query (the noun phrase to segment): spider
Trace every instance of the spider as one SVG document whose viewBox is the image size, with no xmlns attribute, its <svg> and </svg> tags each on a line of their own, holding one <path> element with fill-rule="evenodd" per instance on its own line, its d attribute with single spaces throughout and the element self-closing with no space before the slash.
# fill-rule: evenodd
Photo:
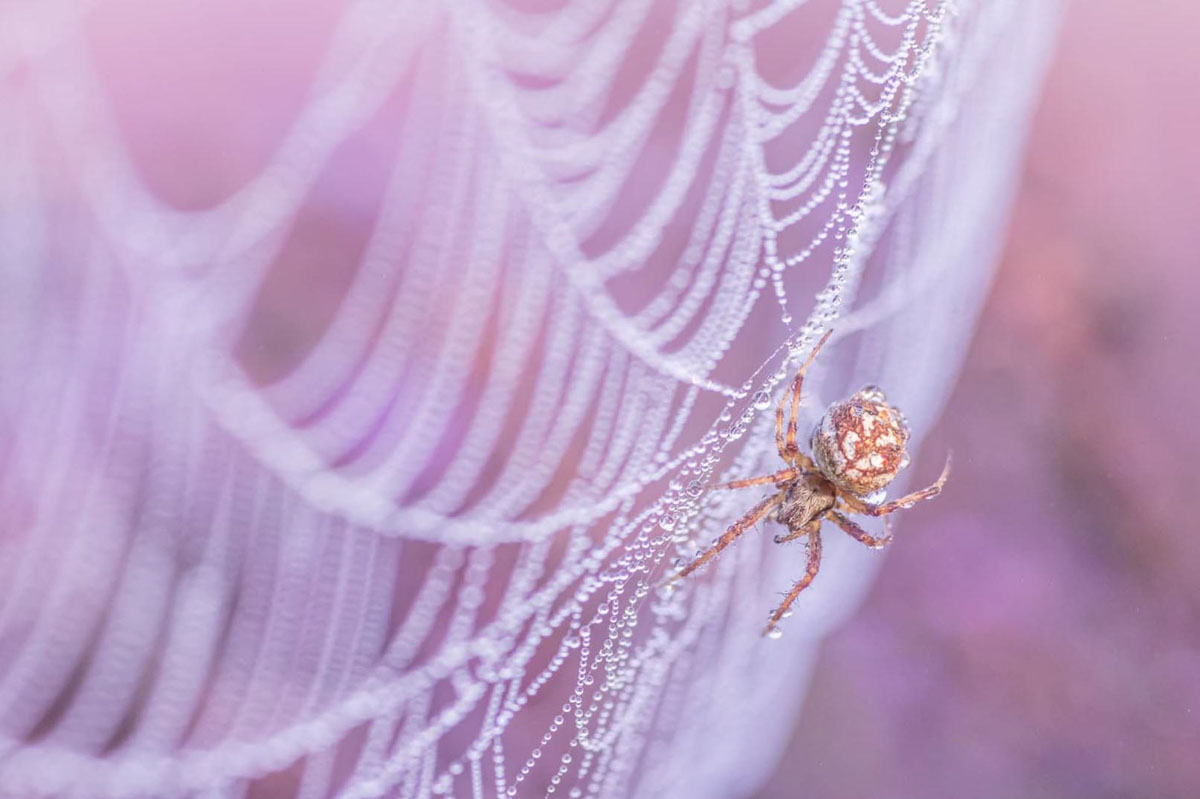
<svg viewBox="0 0 1200 799">
<path fill-rule="evenodd" d="M 691 574 L 721 552 L 755 524 L 771 515 L 789 531 L 773 539 L 778 544 L 806 538 L 807 564 L 804 576 L 794 584 L 777 609 L 773 610 L 763 634 L 774 638 L 780 632 L 777 625 L 803 590 L 812 582 L 818 572 L 821 555 L 821 521 L 830 521 L 863 544 L 876 550 L 892 542 L 889 514 L 939 494 L 949 475 L 951 463 L 949 456 L 936 483 L 890 502 L 880 502 L 883 490 L 910 461 L 905 447 L 910 434 L 905 419 L 898 409 L 887 402 L 884 392 L 875 386 L 865 386 L 848 399 L 831 405 L 811 434 L 812 458 L 802 453 L 796 443 L 798 411 L 804 375 L 829 337 L 831 330 L 822 337 L 799 370 L 776 410 L 776 442 L 779 454 L 788 467 L 772 474 L 710 486 L 714 490 L 736 489 L 773 483 L 777 490 L 741 517 L 709 548 L 667 580 L 670 584 Z M 884 518 L 885 535 L 873 537 L 848 517 L 850 513 Z M 790 405 L 785 437 L 784 411 Z"/>
</svg>

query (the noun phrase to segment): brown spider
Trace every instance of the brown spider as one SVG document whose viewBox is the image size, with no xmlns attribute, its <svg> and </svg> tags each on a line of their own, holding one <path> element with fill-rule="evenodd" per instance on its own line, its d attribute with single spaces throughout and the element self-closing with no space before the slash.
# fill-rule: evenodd
<svg viewBox="0 0 1200 799">
<path fill-rule="evenodd" d="M 774 537 L 775 543 L 785 543 L 807 536 L 807 567 L 804 576 L 794 585 L 771 616 L 763 635 L 779 635 L 778 624 L 798 596 L 813 580 L 820 566 L 821 549 L 820 526 L 825 518 L 868 547 L 880 549 L 892 541 L 888 514 L 939 494 L 950 473 L 950 457 L 937 481 L 930 486 L 882 505 L 872 500 L 910 461 L 905 446 L 910 435 L 904 418 L 878 387 L 866 386 L 848 399 L 829 406 L 810 439 L 813 459 L 801 452 L 796 444 L 797 420 L 803 377 L 830 335 L 828 331 L 800 368 L 789 391 L 781 399 L 776 410 L 776 441 L 779 454 L 789 466 L 773 474 L 715 485 L 713 489 L 734 489 L 773 483 L 777 490 L 734 523 L 714 544 L 668 580 L 668 584 L 685 577 L 705 564 L 758 522 L 774 512 L 774 518 L 789 529 L 787 534 Z M 848 517 L 847 513 L 884 517 L 885 533 L 881 538 L 870 535 Z M 791 403 L 785 439 L 783 420 L 785 404 Z"/>
</svg>

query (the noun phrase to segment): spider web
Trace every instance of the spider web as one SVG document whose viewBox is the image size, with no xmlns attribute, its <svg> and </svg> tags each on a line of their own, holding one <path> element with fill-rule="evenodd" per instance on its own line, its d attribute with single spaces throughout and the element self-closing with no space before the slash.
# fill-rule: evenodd
<svg viewBox="0 0 1200 799">
<path fill-rule="evenodd" d="M 828 536 L 826 565 L 776 643 L 759 639 L 764 614 L 802 568 L 800 550 L 765 546 L 754 533 L 672 593 L 654 587 L 672 562 L 691 555 L 755 500 L 754 492 L 706 495 L 703 484 L 776 469 L 771 410 L 784 382 L 826 327 L 836 331 L 805 387 L 804 424 L 826 403 L 868 382 L 884 385 L 920 435 L 932 424 L 953 380 L 994 259 L 1024 129 L 1057 11 L 1043 0 L 692 2 L 641 0 L 568 4 L 355 0 L 342 8 L 302 107 L 255 178 L 206 208 L 183 209 L 156 194 L 139 170 L 87 43 L 86 21 L 106 4 L 47 3 L 0 10 L 0 270 L 0 794 L 18 796 L 728 796 L 748 793 L 773 765 L 799 702 L 817 643 L 859 600 L 878 561 L 847 538 Z M 356 246 L 321 249 L 312 232 L 338 213 L 349 215 Z"/>
</svg>

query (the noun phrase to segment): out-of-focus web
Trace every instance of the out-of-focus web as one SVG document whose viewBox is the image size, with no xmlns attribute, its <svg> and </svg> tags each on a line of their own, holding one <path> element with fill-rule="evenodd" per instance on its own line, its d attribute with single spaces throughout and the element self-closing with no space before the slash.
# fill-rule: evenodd
<svg viewBox="0 0 1200 799">
<path fill-rule="evenodd" d="M 760 586 L 785 585 L 801 566 L 793 551 L 746 540 L 672 594 L 654 589 L 665 566 L 717 533 L 756 498 L 705 495 L 703 484 L 775 466 L 769 412 L 780 385 L 826 327 L 836 334 L 805 388 L 825 400 L 867 381 L 884 385 L 921 435 L 946 396 L 988 278 L 1056 9 L 1044 0 L 832 0 L 575 2 L 553 10 L 482 0 L 346 3 L 305 103 L 259 175 L 204 211 L 179 211 L 152 193 L 136 169 L 85 45 L 84 22 L 103 2 L 0 13 L 0 233 L 0 796 L 405 796 L 717 797 L 747 793 L 768 770 L 794 713 L 817 640 L 855 605 L 873 568 L 870 555 L 832 538 L 825 568 L 778 644 L 757 638 L 771 600 Z M 347 152 L 373 141 L 378 200 L 360 215 L 369 234 L 352 265 L 317 265 L 342 296 L 289 271 L 308 208 L 348 203 L 323 183 Z"/>
</svg>

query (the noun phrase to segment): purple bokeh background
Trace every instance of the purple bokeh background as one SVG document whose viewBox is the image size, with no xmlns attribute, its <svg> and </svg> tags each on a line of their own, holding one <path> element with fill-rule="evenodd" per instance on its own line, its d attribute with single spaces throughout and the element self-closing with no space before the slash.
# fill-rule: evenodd
<svg viewBox="0 0 1200 799">
<path fill-rule="evenodd" d="M 826 641 L 802 719 L 782 765 L 759 799 L 871 797 L 1196 797 L 1200 792 L 1200 550 L 1196 512 L 1200 379 L 1200 279 L 1195 270 L 1200 234 L 1194 215 L 1200 204 L 1200 85 L 1193 43 L 1200 34 L 1200 6 L 1187 2 L 1129 3 L 1122 0 L 1092 0 L 1069 7 L 1032 135 L 1023 187 L 1014 211 L 1007 251 L 956 391 L 925 453 L 954 448 L 957 472 L 944 498 L 907 514 L 877 584 L 852 622 Z M 920 468 L 935 469 L 931 453 Z"/>
<path fill-rule="evenodd" d="M 1200 795 L 1200 544 L 1192 499 L 1200 487 L 1192 454 L 1200 450 L 1200 418 L 1192 409 L 1200 392 L 1200 280 L 1193 269 L 1200 246 L 1200 159 L 1193 153 L 1200 136 L 1200 64 L 1192 53 L 1200 30 L 1200 7 L 1191 0 L 1085 0 L 1070 7 L 1032 136 L 1024 186 L 1014 211 L 1009 247 L 959 383 L 939 429 L 929 437 L 913 483 L 932 480 L 947 448 L 956 454 L 956 472 L 946 496 L 905 514 L 877 583 L 854 619 L 825 643 L 794 742 L 760 799 L 883 797 L 1194 797 Z M 308 4 L 302 14 L 284 0 L 144 3 L 108 3 L 87 25 L 99 74 L 141 179 L 166 203 L 184 209 L 205 208 L 233 193 L 262 168 L 304 96 L 338 3 Z M 296 246 L 297 275 L 309 261 L 356 260 L 365 228 L 353 204 L 375 202 L 364 189 L 385 137 L 368 128 L 326 186 L 313 235 Z M 271 285 L 261 312 L 301 343 L 317 326 L 288 287 Z M 249 371 L 266 370 L 247 347 L 239 353 Z M 280 793 L 281 778 L 260 782 L 262 795 Z"/>
</svg>

